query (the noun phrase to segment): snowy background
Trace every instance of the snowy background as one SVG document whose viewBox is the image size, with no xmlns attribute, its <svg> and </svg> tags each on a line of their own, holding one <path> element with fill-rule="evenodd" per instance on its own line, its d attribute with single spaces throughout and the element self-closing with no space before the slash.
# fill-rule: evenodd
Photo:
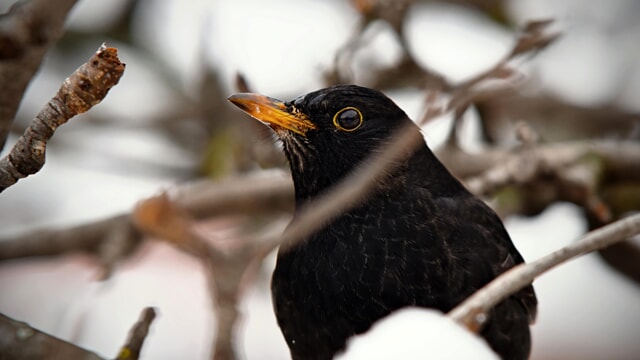
<svg viewBox="0 0 640 360">
<path fill-rule="evenodd" d="M 166 140 L 151 128 L 149 120 L 171 111 L 177 93 L 195 94 L 203 67 L 214 67 L 231 94 L 233 75 L 241 70 L 258 92 L 285 99 L 322 87 L 322 70 L 330 66 L 336 51 L 354 31 L 358 15 L 347 1 L 294 0 L 268 1 L 252 0 L 220 1 L 142 0 L 135 8 L 132 32 L 136 48 L 110 37 L 92 41 L 78 40 L 73 63 L 61 49 L 53 49 L 29 88 L 17 119 L 26 124 L 55 92 L 64 78 L 91 55 L 103 40 L 119 49 L 120 58 L 128 65 L 123 79 L 91 113 L 112 120 L 97 133 L 82 125 L 84 114 L 56 132 L 44 169 L 0 194 L 0 238 L 46 226 L 66 226 L 130 210 L 137 200 L 189 178 L 197 161 L 186 150 Z M 203 359 L 208 355 L 213 332 L 211 307 L 201 268 L 195 260 L 164 244 L 150 242 L 118 268 L 113 277 L 104 282 L 96 282 L 97 264 L 88 257 L 76 254 L 54 259 L 29 259 L 0 263 L 0 312 L 108 357 L 114 355 L 143 306 L 157 306 L 160 314 L 142 351 L 145 359 Z M 545 89 L 576 104 L 594 105 L 613 102 L 630 111 L 640 111 L 640 21 L 640 1 L 517 0 L 508 3 L 511 16 L 521 22 L 538 18 L 555 18 L 564 36 L 524 67 L 527 72 L 535 75 Z M 534 282 L 540 303 L 538 322 L 533 327 L 533 359 L 635 359 L 640 353 L 640 289 L 608 268 L 595 256 L 587 256 L 550 272 Z M 406 28 L 412 52 L 421 63 L 455 81 L 464 79 L 493 64 L 509 50 L 514 34 L 478 13 L 456 5 L 420 3 L 414 6 Z M 578 208 L 569 204 L 556 204 L 535 218 L 509 217 L 504 223 L 525 259 L 535 259 L 575 240 L 588 229 Z M 271 312 L 267 269 L 245 296 L 239 349 L 247 359 L 282 359 L 289 355 Z M 66 26 L 75 33 L 109 28 L 129 4 L 128 0 L 79 0 Z M 358 61 L 394 62 L 400 52 L 390 32 L 382 29 Z M 415 119 L 421 113 L 421 93 L 405 90 L 387 93 Z M 450 120 L 445 118 L 428 125 L 425 134 L 432 148 L 442 141 Z M 462 137 L 473 146 L 473 125 Z M 0 12 L 6 11 L 13 1 L 0 0 Z M 156 76 L 158 65 L 168 74 L 163 80 Z M 220 220 L 221 229 L 232 225 Z"/>
</svg>

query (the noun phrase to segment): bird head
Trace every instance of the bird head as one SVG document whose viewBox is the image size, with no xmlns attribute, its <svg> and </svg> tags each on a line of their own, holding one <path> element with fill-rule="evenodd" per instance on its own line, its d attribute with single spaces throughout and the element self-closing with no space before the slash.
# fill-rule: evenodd
<svg viewBox="0 0 640 360">
<path fill-rule="evenodd" d="M 337 85 L 300 96 L 291 101 L 285 102 L 262 95 L 247 93 L 233 95 L 228 99 L 234 104 L 253 117 L 270 126 L 282 141 L 284 150 L 290 165 L 298 200 L 312 197 L 338 182 L 357 167 L 365 159 L 377 151 L 401 126 L 412 123 L 405 113 L 390 99 L 379 91 L 354 85 Z"/>
</svg>

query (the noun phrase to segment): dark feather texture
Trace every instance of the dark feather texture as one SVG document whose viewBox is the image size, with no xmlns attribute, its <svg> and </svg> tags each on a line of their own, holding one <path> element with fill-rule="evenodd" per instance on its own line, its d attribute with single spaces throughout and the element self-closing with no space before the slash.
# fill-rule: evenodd
<svg viewBox="0 0 640 360">
<path fill-rule="evenodd" d="M 342 212 L 318 231 L 293 248 L 280 251 L 272 281 L 272 293 L 277 319 L 294 359 L 328 359 L 344 348 L 349 337 L 367 331 L 375 321 L 402 307 L 414 305 L 448 311 L 478 289 L 506 270 L 523 261 L 497 215 L 479 199 L 467 191 L 436 158 L 425 144 L 395 166 L 378 184 L 371 195 L 354 207 Z M 312 203 L 314 198 L 343 179 L 369 157 L 402 126 L 413 123 L 404 112 L 380 92 L 362 87 L 343 85 L 316 91 L 284 104 L 288 113 L 301 114 L 316 127 L 302 135 L 281 127 L 273 127 L 281 138 L 290 165 L 295 188 L 297 210 Z M 503 359 L 527 359 L 530 349 L 529 323 L 535 318 L 537 303 L 533 288 L 529 286 L 498 305 L 491 313 L 489 322 L 481 334 Z M 362 116 L 362 124 L 354 130 L 346 131 L 336 124 L 335 115 L 345 108 L 355 108 Z M 354 112 L 345 121 L 352 127 Z"/>
</svg>

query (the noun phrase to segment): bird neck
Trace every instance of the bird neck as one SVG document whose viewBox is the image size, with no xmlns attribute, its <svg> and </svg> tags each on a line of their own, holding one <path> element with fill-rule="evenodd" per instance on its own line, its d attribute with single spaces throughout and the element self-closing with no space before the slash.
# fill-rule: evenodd
<svg viewBox="0 0 640 360">
<path fill-rule="evenodd" d="M 324 157 L 329 163 L 318 166 L 313 166 L 302 169 L 297 168 L 299 163 L 290 162 L 295 191 L 296 208 L 299 209 L 310 204 L 318 197 L 330 191 L 344 180 L 350 181 L 349 177 L 360 169 L 357 163 L 335 161 L 336 157 Z M 405 178 L 410 166 L 411 161 L 408 157 L 394 164 L 392 168 L 379 175 L 374 184 L 372 191 L 374 194 L 384 187 L 393 186 L 391 183 L 397 182 L 400 178 Z M 360 162 L 360 165 L 365 163 L 369 160 L 366 159 Z M 326 169 L 331 169 L 331 172 L 323 171 Z"/>
<path fill-rule="evenodd" d="M 393 187 L 394 193 L 408 187 L 417 186 L 439 196 L 452 196 L 466 191 L 463 185 L 451 174 L 426 145 L 422 145 L 403 159 L 394 164 L 390 169 L 380 176 L 375 183 L 372 196 L 380 192 L 388 193 Z M 358 166 L 352 163 L 343 163 L 339 161 L 335 161 L 336 157 L 317 157 L 316 162 L 325 160 L 329 163 L 315 163 L 302 169 L 304 162 L 289 160 L 294 184 L 296 205 L 297 209 L 307 206 L 319 196 L 329 191 L 352 173 L 358 170 Z M 330 173 L 325 169 L 331 169 Z"/>
</svg>

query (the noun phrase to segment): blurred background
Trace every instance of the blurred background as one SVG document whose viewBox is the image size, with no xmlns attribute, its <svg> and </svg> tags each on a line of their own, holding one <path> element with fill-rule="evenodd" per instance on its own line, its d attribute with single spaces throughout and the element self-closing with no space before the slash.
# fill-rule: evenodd
<svg viewBox="0 0 640 360">
<path fill-rule="evenodd" d="M 382 89 L 415 120 L 424 112 L 425 92 L 465 81 L 504 58 L 512 48 L 519 29 L 529 20 L 554 19 L 553 29 L 562 36 L 538 53 L 516 62 L 526 84 L 504 97 L 478 100 L 463 116 L 456 136 L 461 147 L 470 152 L 515 145 L 514 124 L 525 120 L 539 133 L 543 143 L 595 139 L 637 142 L 640 137 L 640 21 L 640 2 L 633 0 L 517 0 L 399 1 L 401 20 L 385 18 L 371 9 L 372 1 L 322 0 L 235 1 L 165 0 L 79 0 L 68 17 L 63 37 L 49 53 L 23 99 L 8 141 L 6 152 L 71 72 L 88 59 L 103 41 L 116 48 L 127 69 L 120 82 L 99 105 L 59 129 L 49 144 L 46 167 L 0 194 L 0 238 L 7 240 L 44 228 L 63 228 L 130 211 L 137 201 L 179 184 L 201 178 L 219 179 L 285 165 L 268 132 L 230 106 L 225 98 L 243 87 L 236 74 L 241 74 L 250 90 L 286 100 L 342 79 Z M 109 279 L 98 281 L 99 266 L 91 256 L 75 253 L 63 256 L 7 260 L 0 263 L 0 312 L 103 355 L 114 355 L 143 306 L 157 306 L 160 314 L 143 349 L 144 359 L 207 358 L 213 334 L 213 315 L 201 266 L 192 258 L 163 243 L 149 241 L 120 263 Z M 640 285 L 593 254 L 555 269 L 534 282 L 540 302 L 538 322 L 533 326 L 533 359 L 635 359 L 640 353 Z M 595 225 L 582 207 L 567 201 L 554 201 L 539 207 L 499 211 L 514 241 L 526 260 L 533 260 L 576 240 Z M 271 310 L 268 282 L 273 261 L 269 259 L 243 299 L 238 349 L 246 359 L 280 359 L 289 356 Z M 385 82 L 375 75 L 406 61 L 408 52 L 413 64 L 432 76 L 432 82 L 417 82 L 415 77 L 398 75 Z M 454 121 L 450 114 L 427 123 L 424 134 L 432 149 L 444 144 Z M 235 219 L 220 217 L 206 222 L 207 231 L 233 231 Z M 0 0 L 0 13 L 6 12 L 15 1 Z M 637 201 L 626 211 L 638 211 Z M 637 198 L 639 183 L 630 192 Z"/>
</svg>

